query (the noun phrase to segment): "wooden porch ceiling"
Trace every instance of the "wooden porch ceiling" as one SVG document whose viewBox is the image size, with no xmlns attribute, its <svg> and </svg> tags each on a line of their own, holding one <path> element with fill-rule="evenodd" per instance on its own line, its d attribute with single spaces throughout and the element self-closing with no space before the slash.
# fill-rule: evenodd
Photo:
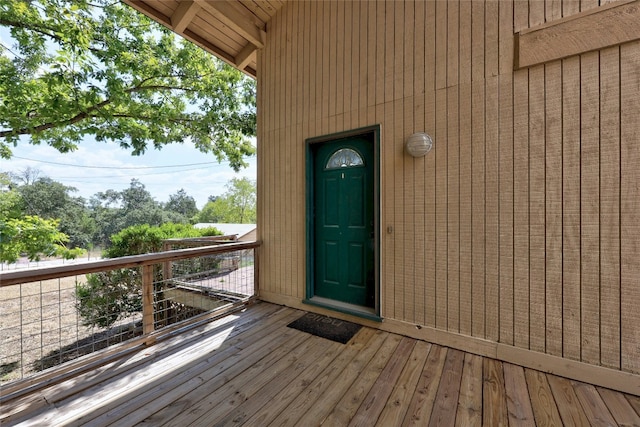
<svg viewBox="0 0 640 427">
<path fill-rule="evenodd" d="M 250 425 L 254 426 L 343 425 L 389 426 L 412 425 L 426 426 L 560 425 L 640 425 L 640 398 L 382 331 L 364 327 L 346 346 L 285 327 L 288 323 L 302 315 L 302 311 L 259 302 L 241 313 L 230 315 L 182 333 L 120 360 L 0 406 L 1 425 L 84 425 L 99 426 L 166 425 L 177 426 Z"/>
<path fill-rule="evenodd" d="M 266 34 L 266 23 L 282 6 L 285 0 L 127 0 L 123 1 L 129 5 L 213 54 L 252 77 L 256 78 L 256 51 L 264 46 Z"/>
</svg>

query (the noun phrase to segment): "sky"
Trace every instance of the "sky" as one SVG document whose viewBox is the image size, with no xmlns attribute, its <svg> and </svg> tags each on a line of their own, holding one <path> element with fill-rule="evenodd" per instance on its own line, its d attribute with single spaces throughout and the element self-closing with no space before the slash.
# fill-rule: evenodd
<svg viewBox="0 0 640 427">
<path fill-rule="evenodd" d="M 67 186 L 75 187 L 78 191 L 71 194 L 88 199 L 98 192 L 103 192 L 109 189 L 119 191 L 129 187 L 132 178 L 138 179 L 158 202 L 167 202 L 170 196 L 183 188 L 189 196 L 194 198 L 199 209 L 203 207 L 209 196 L 221 196 L 226 190 L 225 186 L 231 179 L 245 177 L 256 180 L 256 156 L 245 159 L 249 166 L 235 173 L 228 163 L 219 163 L 214 155 L 202 153 L 189 143 L 167 145 L 160 150 L 150 149 L 142 156 L 133 156 L 114 142 L 100 143 L 88 138 L 80 143 L 77 151 L 63 154 L 47 145 L 31 145 L 24 139 L 12 150 L 14 157 L 8 160 L 0 158 L 0 172 L 8 172 L 19 173 L 27 168 L 38 169 L 41 177 L 48 177 Z M 6 27 L 0 27 L 0 44 L 10 48 L 14 43 Z"/>
<path fill-rule="evenodd" d="M 194 198 L 199 209 L 203 207 L 209 196 L 222 195 L 226 190 L 226 185 L 231 179 L 245 177 L 256 180 L 256 156 L 245 159 L 249 166 L 235 173 L 228 163 L 219 163 L 214 155 L 201 153 L 190 143 L 167 145 L 160 150 L 151 149 L 141 156 L 133 156 L 114 142 L 100 143 L 90 139 L 80 142 L 78 151 L 63 154 L 48 145 L 32 145 L 25 142 L 12 149 L 14 157 L 8 160 L 0 158 L 0 172 L 9 172 L 20 173 L 28 168 L 37 169 L 42 177 L 48 177 L 63 184 L 78 189 L 71 195 L 83 197 L 88 200 L 93 194 L 111 189 L 118 191 L 128 188 L 132 178 L 138 179 L 158 202 L 165 202 L 180 189 L 184 189 L 188 195 Z"/>
</svg>

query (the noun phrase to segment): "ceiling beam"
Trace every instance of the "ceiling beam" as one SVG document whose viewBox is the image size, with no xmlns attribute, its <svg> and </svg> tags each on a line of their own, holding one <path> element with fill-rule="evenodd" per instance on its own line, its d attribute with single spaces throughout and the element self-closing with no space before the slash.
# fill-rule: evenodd
<svg viewBox="0 0 640 427">
<path fill-rule="evenodd" d="M 234 58 L 236 67 L 242 70 L 253 60 L 255 60 L 255 57 L 257 49 L 256 46 L 251 43 L 247 43 L 247 45 L 236 55 L 235 60 Z"/>
<path fill-rule="evenodd" d="M 228 1 L 214 1 L 198 0 L 197 2 L 201 7 L 209 12 L 226 25 L 238 33 L 252 44 L 258 48 L 263 48 L 266 37 L 266 32 L 257 26 L 246 17 L 230 5 Z"/>
<path fill-rule="evenodd" d="M 200 7 L 197 3 L 192 0 L 184 0 L 186 1 L 181 1 L 171 17 L 171 22 L 172 28 L 175 32 L 180 33 L 184 31 L 200 9 Z"/>
<path fill-rule="evenodd" d="M 244 59 L 240 62 L 246 62 L 246 58 L 241 58 L 242 51 L 235 56 L 225 51 L 200 35 L 185 27 L 181 34 L 184 37 L 207 51 L 213 54 L 231 66 L 236 67 L 236 59 Z M 124 2 L 145 15 L 171 29 L 173 29 L 172 21 L 172 17 L 167 16 L 157 10 L 142 0 L 123 0 Z M 252 78 L 256 78 L 257 71 L 247 65 L 239 70 Z M 247 58 L 252 58 L 251 53 Z"/>
<path fill-rule="evenodd" d="M 140 0 L 122 0 L 127 4 L 141 12 L 150 18 L 168 27 L 172 27 L 171 26 L 170 18 L 166 16 L 144 2 Z"/>
</svg>

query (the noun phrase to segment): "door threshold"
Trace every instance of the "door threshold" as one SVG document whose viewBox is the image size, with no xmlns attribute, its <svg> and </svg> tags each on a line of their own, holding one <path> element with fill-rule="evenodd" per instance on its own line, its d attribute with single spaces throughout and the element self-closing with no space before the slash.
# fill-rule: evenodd
<svg viewBox="0 0 640 427">
<path fill-rule="evenodd" d="M 303 303 L 311 305 L 329 309 L 343 313 L 353 315 L 375 321 L 381 322 L 382 318 L 376 313 L 375 309 L 368 307 L 352 304 L 317 296 L 314 296 L 308 299 L 303 299 Z"/>
</svg>

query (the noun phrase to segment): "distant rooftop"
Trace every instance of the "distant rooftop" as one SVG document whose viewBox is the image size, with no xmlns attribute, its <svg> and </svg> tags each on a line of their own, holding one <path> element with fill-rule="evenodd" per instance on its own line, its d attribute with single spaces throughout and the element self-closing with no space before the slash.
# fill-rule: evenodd
<svg viewBox="0 0 640 427">
<path fill-rule="evenodd" d="M 237 235 L 239 240 L 256 229 L 256 224 L 242 224 L 220 223 L 198 223 L 193 226 L 196 228 L 201 229 L 214 227 L 219 230 L 225 235 Z"/>
</svg>

